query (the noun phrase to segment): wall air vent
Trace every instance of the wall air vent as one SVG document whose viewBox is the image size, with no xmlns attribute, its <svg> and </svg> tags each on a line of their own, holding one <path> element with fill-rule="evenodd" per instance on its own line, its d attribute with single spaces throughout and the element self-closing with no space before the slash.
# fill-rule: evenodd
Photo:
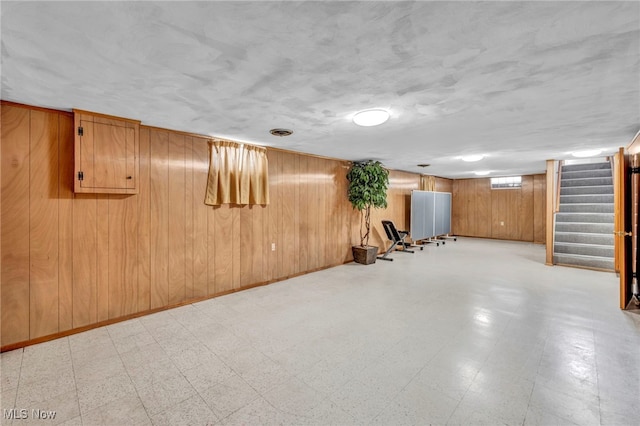
<svg viewBox="0 0 640 426">
<path fill-rule="evenodd" d="M 292 130 L 279 128 L 274 128 L 276 129 L 271 129 L 270 132 L 272 135 L 282 137 L 291 135 L 293 132 Z"/>
</svg>

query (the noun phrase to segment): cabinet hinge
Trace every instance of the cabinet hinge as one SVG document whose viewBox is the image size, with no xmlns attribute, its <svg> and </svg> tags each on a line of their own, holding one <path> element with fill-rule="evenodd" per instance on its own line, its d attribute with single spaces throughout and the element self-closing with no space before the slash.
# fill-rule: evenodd
<svg viewBox="0 0 640 426">
<path fill-rule="evenodd" d="M 82 171 L 79 171 L 78 174 L 78 180 L 82 181 L 84 176 Z"/>
<path fill-rule="evenodd" d="M 83 127 L 78 127 L 78 134 L 79 136 L 83 136 Z"/>
</svg>

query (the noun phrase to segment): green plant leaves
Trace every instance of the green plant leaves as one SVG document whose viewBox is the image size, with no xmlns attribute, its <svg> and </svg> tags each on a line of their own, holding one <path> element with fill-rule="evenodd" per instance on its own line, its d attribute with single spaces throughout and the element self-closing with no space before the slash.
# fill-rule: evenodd
<svg viewBox="0 0 640 426">
<path fill-rule="evenodd" d="M 387 208 L 386 192 L 389 181 L 388 177 L 389 173 L 382 165 L 379 161 L 374 161 L 370 160 L 365 162 L 354 163 L 347 174 L 347 178 L 349 182 L 348 194 L 349 200 L 355 208 L 361 211 L 368 207 L 383 208 Z"/>
<path fill-rule="evenodd" d="M 388 176 L 389 172 L 382 165 L 379 161 L 368 160 L 368 161 L 353 163 L 347 174 L 347 178 L 349 182 L 348 193 L 348 198 L 354 208 L 360 211 L 364 218 L 366 231 L 364 235 L 361 228 L 361 246 L 367 246 L 370 229 L 370 208 L 387 208 L 387 202 L 386 193 L 389 180 Z"/>
</svg>

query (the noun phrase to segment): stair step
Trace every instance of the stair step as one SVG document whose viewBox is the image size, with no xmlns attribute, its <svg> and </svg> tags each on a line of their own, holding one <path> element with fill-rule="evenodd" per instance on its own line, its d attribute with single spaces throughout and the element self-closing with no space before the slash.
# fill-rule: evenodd
<svg viewBox="0 0 640 426">
<path fill-rule="evenodd" d="M 563 222 L 590 223 L 603 223 L 605 224 L 610 223 L 612 224 L 614 220 L 614 213 L 593 213 L 561 212 L 556 213 L 556 223 Z"/>
<path fill-rule="evenodd" d="M 569 203 L 565 204 L 560 204 L 560 212 L 581 213 L 614 213 L 614 207 L 613 203 Z"/>
<path fill-rule="evenodd" d="M 612 177 L 612 173 L 611 169 L 582 170 L 576 171 L 565 171 L 564 168 L 561 175 L 561 179 L 576 179 L 580 178 L 603 177 Z"/>
<path fill-rule="evenodd" d="M 554 256 L 554 264 L 561 264 L 579 266 L 601 269 L 610 270 L 614 270 L 614 259 L 610 258 L 595 256 L 590 256 L 570 254 L 558 254 Z"/>
<path fill-rule="evenodd" d="M 593 223 L 571 222 L 556 222 L 556 232 L 568 232 L 590 234 L 613 234 L 613 223 Z"/>
<path fill-rule="evenodd" d="M 590 163 L 578 164 L 568 165 L 564 165 L 562 169 L 563 173 L 565 172 L 574 171 L 593 170 L 604 169 L 611 169 L 611 165 L 608 161 L 606 162 Z"/>
<path fill-rule="evenodd" d="M 585 178 L 569 179 L 561 178 L 561 187 L 589 186 L 604 185 L 613 185 L 613 180 L 611 176 L 609 177 L 593 177 Z"/>
<path fill-rule="evenodd" d="M 584 244 L 607 245 L 614 245 L 614 238 L 613 233 L 587 233 L 565 232 L 556 232 L 554 238 L 554 243 L 577 243 Z"/>
<path fill-rule="evenodd" d="M 584 194 L 588 195 L 605 194 L 609 195 L 613 194 L 613 185 L 596 185 L 592 186 L 583 186 L 565 187 L 561 187 L 560 195 L 580 195 Z"/>
<path fill-rule="evenodd" d="M 554 254 L 569 254 L 584 255 L 600 257 L 613 258 L 614 254 L 614 249 L 613 245 L 601 245 L 577 243 L 555 242 L 554 245 Z"/>
<path fill-rule="evenodd" d="M 560 204 L 571 203 L 614 203 L 614 194 L 607 195 L 603 194 L 581 194 L 579 195 L 560 195 Z"/>
</svg>

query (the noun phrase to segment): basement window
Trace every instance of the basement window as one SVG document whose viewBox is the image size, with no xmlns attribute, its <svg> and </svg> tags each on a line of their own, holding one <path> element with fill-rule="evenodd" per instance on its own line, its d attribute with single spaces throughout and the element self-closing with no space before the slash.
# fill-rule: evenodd
<svg viewBox="0 0 640 426">
<path fill-rule="evenodd" d="M 521 176 L 513 176 L 509 177 L 497 177 L 491 178 L 491 189 L 514 189 L 521 188 L 522 184 Z"/>
</svg>

